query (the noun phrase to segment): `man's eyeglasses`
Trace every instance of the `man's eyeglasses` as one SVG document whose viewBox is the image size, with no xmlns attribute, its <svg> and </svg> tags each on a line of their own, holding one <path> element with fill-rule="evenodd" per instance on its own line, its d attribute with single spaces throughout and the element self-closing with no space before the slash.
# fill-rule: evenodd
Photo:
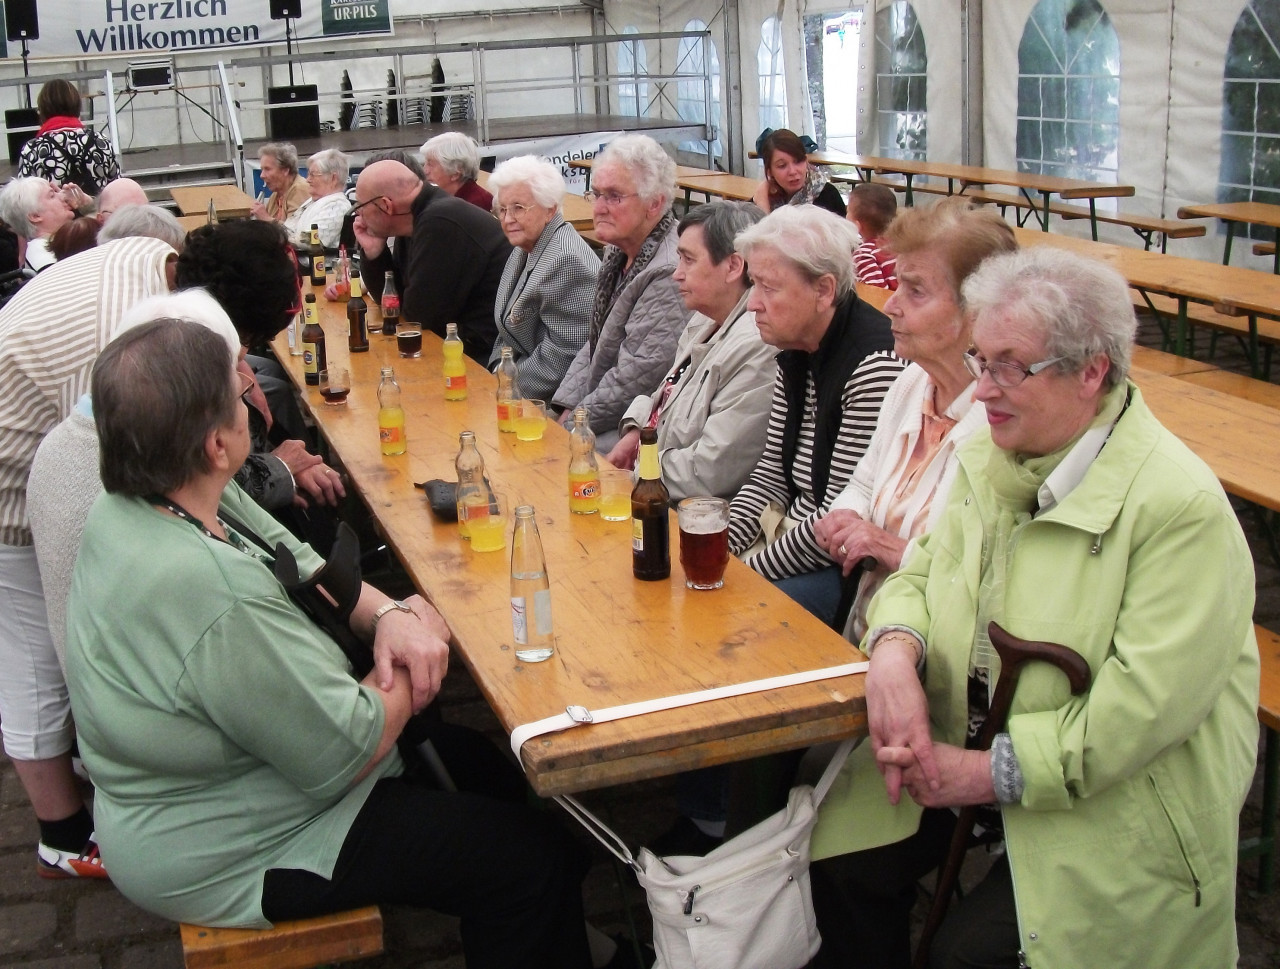
<svg viewBox="0 0 1280 969">
<path fill-rule="evenodd" d="M 975 379 L 980 379 L 984 373 L 988 374 L 995 385 L 1004 389 L 1011 389 L 1018 386 L 1029 377 L 1037 375 L 1051 366 L 1062 361 L 1065 357 L 1056 357 L 1035 363 L 1027 367 L 1007 362 L 988 362 L 975 349 L 963 353 L 964 366 Z"/>
<path fill-rule="evenodd" d="M 286 311 L 289 316 L 293 316 L 303 311 L 303 299 L 300 268 L 298 262 L 296 253 L 292 245 L 285 245 L 285 250 L 293 266 L 295 297 L 293 305 Z"/>
<path fill-rule="evenodd" d="M 240 400 L 248 406 L 253 406 L 249 398 L 251 393 L 255 387 L 255 382 L 253 378 L 242 371 L 238 370 L 236 372 L 240 382 L 241 389 L 239 394 Z"/>
<path fill-rule="evenodd" d="M 584 197 L 587 202 L 593 204 L 597 201 L 602 202 L 606 208 L 614 208 L 626 199 L 639 197 L 638 193 L 625 194 L 615 193 L 601 193 L 594 190 L 589 190 L 584 193 Z"/>
<path fill-rule="evenodd" d="M 363 208 L 381 199 L 389 198 L 388 196 L 382 195 L 377 195 L 361 203 L 359 203 L 352 207 L 351 212 L 352 216 L 358 215 Z"/>
</svg>

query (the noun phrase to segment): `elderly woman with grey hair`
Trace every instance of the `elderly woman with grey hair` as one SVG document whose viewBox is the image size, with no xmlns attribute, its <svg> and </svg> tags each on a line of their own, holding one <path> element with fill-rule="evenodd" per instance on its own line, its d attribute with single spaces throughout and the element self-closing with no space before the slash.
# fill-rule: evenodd
<svg viewBox="0 0 1280 969">
<path fill-rule="evenodd" d="M 729 533 L 730 550 L 825 622 L 833 623 L 841 595 L 841 568 L 817 542 L 813 527 L 845 487 L 869 445 L 885 395 L 904 365 L 894 354 L 888 318 L 856 297 L 851 256 L 859 237 L 850 223 L 817 206 L 783 206 L 737 236 L 735 247 L 749 265 L 754 284 L 747 302 L 764 342 L 780 350 L 764 451 L 743 487 L 732 500 Z"/>
<path fill-rule="evenodd" d="M 350 159 L 338 149 L 326 149 L 313 155 L 308 159 L 306 181 L 310 195 L 284 223 L 292 242 L 305 246 L 310 240 L 310 228 L 313 224 L 318 227 L 322 245 L 327 249 L 337 249 L 345 217 L 352 207 L 345 193 L 350 171 Z"/>
<path fill-rule="evenodd" d="M 253 218 L 284 223 L 310 195 L 308 184 L 299 174 L 297 148 L 289 143 L 274 143 L 263 144 L 258 153 L 262 182 L 270 194 L 265 201 L 255 201 L 250 210 Z"/>
<path fill-rule="evenodd" d="M 494 200 L 493 195 L 476 181 L 479 174 L 479 156 L 478 145 L 468 136 L 459 132 L 445 132 L 430 139 L 422 145 L 421 150 L 428 179 L 443 191 L 488 211 L 492 210 Z"/>
<path fill-rule="evenodd" d="M 613 139 L 595 159 L 592 174 L 593 189 L 585 195 L 592 204 L 596 235 L 606 244 L 591 311 L 588 337 L 552 398 L 565 423 L 571 422 L 571 412 L 579 405 L 587 407 L 600 450 L 607 451 L 618 441 L 618 424 L 635 396 L 653 391 L 673 362 L 678 339 L 689 316 L 672 273 L 676 267 L 677 222 L 671 208 L 675 192 L 675 164 L 659 144 L 646 135 L 630 134 Z"/>
<path fill-rule="evenodd" d="M 55 257 L 48 247 L 48 240 L 59 228 L 75 219 L 75 213 L 56 184 L 38 176 L 28 176 L 12 179 L 0 193 L 0 218 L 26 240 L 25 267 L 32 272 L 38 272 L 55 261 Z"/>
<path fill-rule="evenodd" d="M 958 452 L 960 468 L 943 515 L 872 601 L 865 647 L 871 659 L 865 688 L 871 743 L 857 750 L 822 806 L 813 844 L 815 906 L 824 944 L 816 965 L 906 967 L 915 882 L 946 855 L 959 808 L 976 805 L 978 825 L 1006 846 L 986 878 L 949 912 L 933 944 L 930 966 L 1228 966 L 1237 964 L 1235 912 L 1238 816 L 1255 771 L 1259 662 L 1252 622 L 1254 568 L 1238 520 L 1213 472 L 1155 418 L 1127 374 L 1136 324 L 1125 279 L 1102 263 L 1045 247 L 989 258 L 961 290 L 972 319 L 974 348 L 965 356 L 989 425 Z M 1071 648 L 1089 666 L 1090 682 L 1074 695 L 1064 674 L 1048 662 L 1027 664 L 991 750 L 968 749 L 989 716 L 990 688 L 1003 674 L 990 640 L 992 623 L 1020 639 L 1056 643 Z"/>
<path fill-rule="evenodd" d="M 491 368 L 497 364 L 503 346 L 512 347 L 522 395 L 545 400 L 554 393 L 579 349 L 587 340 L 591 308 L 600 262 L 592 249 L 563 217 L 561 207 L 565 186 L 557 166 L 536 156 L 524 154 L 499 164 L 490 179 L 499 223 L 513 248 L 498 286 L 494 309 L 497 337 L 489 363 Z"/>
</svg>

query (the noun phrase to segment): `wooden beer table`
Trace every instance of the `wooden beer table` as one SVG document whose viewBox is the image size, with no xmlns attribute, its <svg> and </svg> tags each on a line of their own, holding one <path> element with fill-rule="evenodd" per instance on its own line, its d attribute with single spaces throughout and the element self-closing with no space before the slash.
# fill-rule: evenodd
<svg viewBox="0 0 1280 969">
<path fill-rule="evenodd" d="M 211 199 L 220 218 L 248 218 L 254 200 L 235 185 L 223 184 L 173 187 L 169 190 L 182 216 L 206 216 Z"/>
<path fill-rule="evenodd" d="M 1250 224 L 1266 226 L 1276 230 L 1278 239 L 1280 239 L 1280 205 L 1255 202 L 1236 202 L 1185 206 L 1178 209 L 1177 216 L 1182 219 L 1215 218 L 1225 222 L 1227 231 L 1224 247 L 1223 264 L 1228 265 L 1237 224 Z M 1273 273 L 1280 274 L 1280 245 L 1276 245 L 1274 254 Z"/>
<path fill-rule="evenodd" d="M 672 515 L 671 580 L 642 583 L 631 574 L 631 524 L 569 513 L 567 493 L 568 434 L 552 421 L 539 442 L 520 442 L 496 428 L 493 376 L 468 358 L 469 399 L 460 403 L 443 401 L 441 339 L 425 332 L 421 359 L 399 358 L 394 339 L 371 332 L 371 352 L 348 355 L 344 306 L 318 297 L 331 363 L 350 363 L 353 387 L 345 406 L 326 406 L 315 388 L 303 385 L 301 358 L 289 356 L 283 334 L 276 342 L 277 354 L 301 390 L 302 399 L 417 587 L 445 615 L 460 656 L 506 730 L 556 714 L 572 704 L 600 708 L 861 660 L 858 650 L 736 559 L 730 558 L 723 589 L 707 592 L 686 590 L 678 557 L 678 529 Z M 531 785 L 543 797 L 600 787 L 786 750 L 866 731 L 862 676 L 852 676 L 588 726 L 533 739 L 524 745 L 523 760 Z M 474 430 L 494 490 L 507 493 L 510 505 L 534 504 L 550 578 L 557 653 L 547 662 L 525 665 L 515 659 L 509 599 L 509 551 L 476 554 L 457 534 L 457 525 L 435 520 L 415 483 L 435 478 L 453 481 L 459 431 Z M 379 365 L 392 365 L 402 389 L 409 452 L 396 458 L 381 456 L 377 428 Z"/>
<path fill-rule="evenodd" d="M 1258 365 L 1257 317 L 1280 319 L 1280 278 L 1253 270 L 1077 238 L 1054 233 L 1050 234 L 1015 228 L 1014 232 L 1021 246 L 1045 245 L 1057 247 L 1108 263 L 1125 277 L 1134 289 L 1174 297 L 1178 303 L 1174 344 L 1175 353 L 1186 355 L 1188 333 L 1187 302 L 1208 304 L 1220 313 L 1248 318 L 1249 354 L 1256 374 Z"/>
</svg>

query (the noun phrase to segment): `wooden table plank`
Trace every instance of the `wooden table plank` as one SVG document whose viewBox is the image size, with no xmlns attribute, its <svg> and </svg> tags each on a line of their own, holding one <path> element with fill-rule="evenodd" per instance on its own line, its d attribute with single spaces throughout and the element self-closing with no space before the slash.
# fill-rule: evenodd
<svg viewBox="0 0 1280 969">
<path fill-rule="evenodd" d="M 1170 376 L 1219 371 L 1218 367 L 1212 363 L 1141 346 L 1134 346 L 1132 353 L 1132 369 Z"/>
<path fill-rule="evenodd" d="M 214 202 L 219 217 L 236 218 L 247 218 L 254 200 L 235 185 L 217 184 L 204 186 L 184 186 L 171 188 L 170 192 L 182 215 L 207 215 L 210 199 Z"/>
<path fill-rule="evenodd" d="M 860 658 L 853 647 L 737 560 L 730 561 L 722 591 L 686 591 L 674 540 L 671 581 L 642 583 L 631 576 L 630 525 L 568 513 L 566 432 L 552 424 L 541 442 L 519 442 L 496 431 L 492 376 L 468 359 L 469 399 L 455 404 L 442 401 L 440 340 L 425 333 L 422 359 L 398 358 L 392 340 L 373 333 L 371 353 L 347 355 L 341 304 L 324 304 L 321 313 L 333 362 L 349 361 L 354 384 L 346 406 L 325 406 L 314 388 L 303 388 L 302 397 L 418 588 L 434 600 L 453 629 L 459 653 L 506 730 L 562 711 L 570 703 L 596 708 L 845 663 Z M 848 677 L 567 731 L 527 743 L 524 758 L 532 785 L 543 796 L 619 783 L 831 739 L 865 728 L 861 677 Z M 514 503 L 533 502 L 549 566 L 557 642 L 557 654 L 544 664 L 517 664 L 511 636 L 508 553 L 475 553 L 457 535 L 456 525 L 435 521 L 413 482 L 435 478 L 452 479 L 459 430 L 474 429 L 493 485 Z M 378 446 L 376 384 L 381 363 L 393 364 L 403 387 L 409 453 L 384 459 Z M 300 382 L 300 359 L 278 353 L 296 382 Z"/>
<path fill-rule="evenodd" d="M 1277 233 L 1275 241 L 1280 240 L 1280 205 L 1248 201 L 1244 202 L 1193 205 L 1181 207 L 1176 214 L 1182 219 L 1203 218 L 1218 218 L 1226 224 L 1227 231 L 1224 247 L 1223 265 L 1229 264 L 1233 239 L 1238 224 L 1251 224 L 1272 227 Z M 1272 248 L 1273 256 L 1273 273 L 1280 274 L 1280 245 Z"/>
<path fill-rule="evenodd" d="M 1155 416 L 1209 465 L 1227 492 L 1273 510 L 1280 510 L 1280 410 L 1194 384 L 1187 380 L 1135 369 L 1134 378 Z"/>
</svg>

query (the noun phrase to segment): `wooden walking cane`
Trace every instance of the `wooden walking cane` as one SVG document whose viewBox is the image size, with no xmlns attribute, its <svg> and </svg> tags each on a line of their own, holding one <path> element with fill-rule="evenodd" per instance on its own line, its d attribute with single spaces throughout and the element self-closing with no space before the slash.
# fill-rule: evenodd
<svg viewBox="0 0 1280 969">
<path fill-rule="evenodd" d="M 1083 658 L 1075 651 L 1059 644 L 1023 640 L 1010 634 L 993 621 L 987 626 L 991 642 L 1001 660 L 1001 667 L 987 716 L 976 742 L 976 750 L 989 750 L 996 734 L 1004 729 L 1023 664 L 1032 661 L 1047 662 L 1059 668 L 1067 677 L 1073 696 L 1083 693 L 1091 683 L 1091 672 Z M 926 969 L 934 936 L 947 911 L 967 848 L 976 813 L 976 806 L 966 806 L 960 810 L 948 854 L 939 872 L 936 889 L 913 964 L 913 969 Z"/>
</svg>

